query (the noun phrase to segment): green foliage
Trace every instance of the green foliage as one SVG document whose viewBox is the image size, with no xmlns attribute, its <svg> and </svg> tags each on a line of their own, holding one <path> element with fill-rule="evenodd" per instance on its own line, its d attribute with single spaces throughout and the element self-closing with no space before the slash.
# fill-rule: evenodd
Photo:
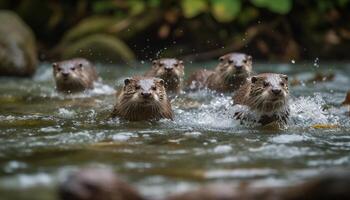
<svg viewBox="0 0 350 200">
<path fill-rule="evenodd" d="M 129 0 L 128 3 L 130 9 L 129 11 L 130 15 L 137 15 L 141 13 L 145 10 L 146 5 L 144 0 Z"/>
<path fill-rule="evenodd" d="M 239 13 L 241 9 L 241 0 L 211 0 L 212 6 L 212 13 L 216 20 L 220 22 L 229 22 L 233 20 Z"/>
<path fill-rule="evenodd" d="M 187 18 L 191 18 L 196 16 L 207 9 L 208 6 L 206 0 L 182 0 L 181 3 L 182 8 L 184 16 Z"/>
<path fill-rule="evenodd" d="M 281 14 L 286 14 L 291 10 L 292 6 L 292 0 L 254 0 L 250 1 L 256 6 L 259 7 L 266 8 L 273 12 Z"/>
</svg>

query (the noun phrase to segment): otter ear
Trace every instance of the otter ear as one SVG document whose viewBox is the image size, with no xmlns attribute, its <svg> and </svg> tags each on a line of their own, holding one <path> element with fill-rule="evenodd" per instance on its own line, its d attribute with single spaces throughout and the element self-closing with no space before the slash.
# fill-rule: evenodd
<svg viewBox="0 0 350 200">
<path fill-rule="evenodd" d="M 248 61 L 252 61 L 252 56 L 251 55 L 247 55 L 247 59 Z"/>
<path fill-rule="evenodd" d="M 162 79 L 158 79 L 158 81 L 163 87 L 164 85 L 164 80 Z"/>
<path fill-rule="evenodd" d="M 179 60 L 178 63 L 180 65 L 184 65 L 184 64 L 183 60 Z"/>
<path fill-rule="evenodd" d="M 157 60 L 153 60 L 152 63 L 153 66 L 155 66 L 159 63 L 158 62 Z"/>
<path fill-rule="evenodd" d="M 251 78 L 251 82 L 254 83 L 258 80 L 258 77 L 254 76 L 252 77 Z"/>
<path fill-rule="evenodd" d="M 288 76 L 287 75 L 283 75 L 283 73 L 280 77 L 286 81 L 288 81 Z"/>
<path fill-rule="evenodd" d="M 219 59 L 220 62 L 223 62 L 225 60 L 224 56 L 221 56 Z"/>
<path fill-rule="evenodd" d="M 53 63 L 52 66 L 53 68 L 57 68 L 58 66 L 58 64 L 57 63 Z"/>
<path fill-rule="evenodd" d="M 124 80 L 124 84 L 125 86 L 129 84 L 130 84 L 131 80 L 132 79 L 128 78 Z"/>
</svg>

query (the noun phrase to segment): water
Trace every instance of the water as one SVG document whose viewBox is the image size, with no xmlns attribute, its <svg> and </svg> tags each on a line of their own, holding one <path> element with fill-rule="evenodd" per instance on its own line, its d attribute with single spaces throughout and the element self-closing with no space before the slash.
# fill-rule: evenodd
<svg viewBox="0 0 350 200">
<path fill-rule="evenodd" d="M 297 64 L 256 64 L 256 72 L 269 71 L 288 74 L 291 80 L 295 78 L 306 80 L 312 77 L 316 70 L 335 74 L 335 80 L 323 83 L 307 83 L 290 87 L 292 97 L 290 102 L 292 110 L 291 121 L 285 129 L 264 129 L 260 127 L 246 127 L 231 119 L 233 109 L 230 105 L 231 97 L 227 95 L 216 94 L 209 91 L 203 91 L 184 94 L 172 100 L 175 116 L 175 121 L 163 120 L 157 123 L 141 122 L 130 123 L 106 120 L 112 109 L 115 101 L 114 90 L 123 79 L 136 73 L 141 73 L 148 68 L 146 63 L 134 68 L 126 69 L 119 66 L 97 66 L 104 81 L 94 90 L 87 93 L 65 97 L 55 92 L 51 74 L 51 67 L 47 64 L 42 64 L 37 74 L 31 79 L 1 78 L 0 84 L 0 199 L 56 199 L 55 187 L 69 172 L 83 166 L 104 166 L 111 167 L 125 179 L 134 185 L 145 195 L 159 197 L 175 192 L 185 191 L 209 183 L 224 183 L 237 184 L 242 181 L 248 181 L 258 186 L 272 186 L 289 185 L 319 174 L 324 170 L 336 168 L 349 169 L 350 159 L 350 124 L 347 107 L 340 106 L 350 85 L 350 64 L 320 64 L 315 67 L 313 63 Z M 201 66 L 213 67 L 214 63 L 187 65 L 187 73 Z"/>
</svg>

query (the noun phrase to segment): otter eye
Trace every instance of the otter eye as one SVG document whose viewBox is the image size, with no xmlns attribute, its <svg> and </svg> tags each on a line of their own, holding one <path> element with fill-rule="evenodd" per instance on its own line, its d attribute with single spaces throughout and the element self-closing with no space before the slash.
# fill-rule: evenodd
<svg viewBox="0 0 350 200">
<path fill-rule="evenodd" d="M 135 87 L 136 90 L 138 90 L 142 88 L 138 85 L 136 86 Z"/>
<path fill-rule="evenodd" d="M 71 70 L 74 71 L 75 71 L 75 67 L 72 67 Z"/>
<path fill-rule="evenodd" d="M 268 87 L 269 85 L 269 83 L 265 81 L 263 83 L 264 87 Z"/>
<path fill-rule="evenodd" d="M 63 70 L 59 67 L 58 66 L 57 71 L 61 72 L 59 71 Z"/>
<path fill-rule="evenodd" d="M 162 67 L 165 65 L 162 63 L 160 63 L 159 66 Z"/>
<path fill-rule="evenodd" d="M 151 89 L 155 91 L 157 89 L 156 86 L 152 86 Z"/>
<path fill-rule="evenodd" d="M 177 62 L 175 65 L 174 63 L 174 67 L 178 67 L 178 66 Z"/>
<path fill-rule="evenodd" d="M 284 84 L 286 83 L 282 82 L 279 84 L 284 87 L 286 85 Z"/>
<path fill-rule="evenodd" d="M 233 64 L 233 60 L 228 60 L 228 62 L 229 64 Z"/>
<path fill-rule="evenodd" d="M 243 63 L 247 64 L 245 63 L 249 62 L 247 60 L 243 60 Z"/>
</svg>

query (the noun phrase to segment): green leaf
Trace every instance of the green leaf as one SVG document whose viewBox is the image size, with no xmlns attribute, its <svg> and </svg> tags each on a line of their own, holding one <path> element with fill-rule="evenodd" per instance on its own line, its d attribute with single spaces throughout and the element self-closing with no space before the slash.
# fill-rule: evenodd
<svg viewBox="0 0 350 200">
<path fill-rule="evenodd" d="M 241 10 L 241 1 L 239 0 L 211 0 L 212 6 L 212 13 L 215 19 L 220 22 L 224 22 L 223 23 L 232 21 L 239 13 Z"/>
<path fill-rule="evenodd" d="M 291 10 L 292 6 L 292 0 L 253 0 L 251 1 L 255 6 L 260 7 L 266 8 L 273 12 L 281 14 L 286 14 Z"/>
<path fill-rule="evenodd" d="M 206 11 L 208 6 L 207 7 L 207 2 L 204 0 L 182 0 L 181 3 L 182 8 L 184 16 L 187 18 L 192 18 L 196 16 L 202 12 Z"/>
<path fill-rule="evenodd" d="M 149 0 L 148 3 L 148 5 L 152 7 L 156 7 L 160 5 L 160 0 Z"/>
<path fill-rule="evenodd" d="M 144 1 L 142 0 L 130 0 L 128 1 L 129 7 L 129 13 L 132 15 L 137 15 L 143 12 L 144 11 L 146 6 Z"/>
</svg>

